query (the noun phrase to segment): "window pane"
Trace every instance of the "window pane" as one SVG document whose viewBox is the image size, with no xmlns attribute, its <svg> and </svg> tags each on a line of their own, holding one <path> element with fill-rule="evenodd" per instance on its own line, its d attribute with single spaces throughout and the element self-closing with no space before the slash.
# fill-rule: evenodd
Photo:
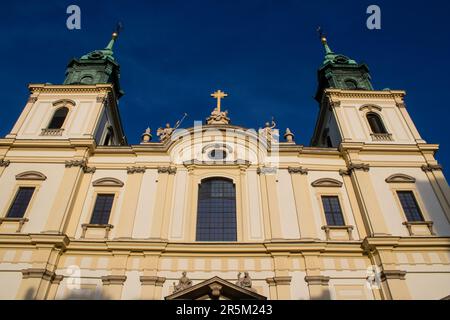
<svg viewBox="0 0 450 320">
<path fill-rule="evenodd" d="M 220 178 L 204 180 L 199 187 L 197 221 L 197 233 L 196 237 L 197 241 L 236 241 L 237 237 L 236 232 L 236 204 L 235 187 L 231 180 Z"/>
<path fill-rule="evenodd" d="M 412 191 L 398 191 L 397 193 L 402 206 L 403 210 L 408 221 L 424 221 L 422 214 Z"/>
<path fill-rule="evenodd" d="M 114 195 L 112 194 L 99 194 L 97 197 L 90 223 L 93 224 L 108 224 L 111 211 L 114 199 Z"/>
<path fill-rule="evenodd" d="M 50 129 L 60 129 L 64 123 L 66 117 L 68 112 L 68 108 L 64 107 L 60 108 L 55 112 L 51 121 L 48 127 Z"/>
<path fill-rule="evenodd" d="M 23 218 L 30 201 L 35 189 L 34 187 L 20 187 L 10 208 L 8 212 L 7 217 L 12 218 Z"/>
<path fill-rule="evenodd" d="M 322 196 L 322 201 L 326 219 L 327 223 L 327 225 L 334 226 L 341 226 L 345 225 L 345 223 L 340 205 L 338 196 Z"/>
<path fill-rule="evenodd" d="M 378 115 L 373 113 L 369 113 L 368 115 L 367 113 L 367 119 L 373 133 L 381 133 L 379 134 L 387 133 L 387 132 L 383 124 L 381 119 Z"/>
</svg>

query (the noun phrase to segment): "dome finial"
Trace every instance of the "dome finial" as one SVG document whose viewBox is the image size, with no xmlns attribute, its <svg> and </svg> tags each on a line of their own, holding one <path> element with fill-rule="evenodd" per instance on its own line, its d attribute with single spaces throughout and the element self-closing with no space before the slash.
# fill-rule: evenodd
<svg viewBox="0 0 450 320">
<path fill-rule="evenodd" d="M 330 48 L 327 42 L 327 39 L 325 34 L 320 26 L 317 29 L 317 31 L 321 40 L 321 41 L 324 46 L 326 54 L 332 54 L 333 52 Z"/>
<path fill-rule="evenodd" d="M 123 29 L 123 24 L 120 22 L 118 22 L 114 32 L 112 33 L 112 37 L 110 41 L 105 49 L 106 50 L 110 50 L 112 51 L 114 44 L 120 33 Z"/>
</svg>

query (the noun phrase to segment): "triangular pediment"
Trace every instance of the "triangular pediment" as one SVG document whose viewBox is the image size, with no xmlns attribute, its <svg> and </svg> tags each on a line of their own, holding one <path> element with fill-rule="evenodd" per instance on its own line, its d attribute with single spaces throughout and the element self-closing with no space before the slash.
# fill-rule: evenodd
<svg viewBox="0 0 450 320">
<path fill-rule="evenodd" d="M 267 298 L 257 293 L 240 287 L 219 277 L 215 276 L 215 277 L 192 286 L 181 291 L 177 292 L 165 297 L 166 300 L 266 300 Z"/>
</svg>

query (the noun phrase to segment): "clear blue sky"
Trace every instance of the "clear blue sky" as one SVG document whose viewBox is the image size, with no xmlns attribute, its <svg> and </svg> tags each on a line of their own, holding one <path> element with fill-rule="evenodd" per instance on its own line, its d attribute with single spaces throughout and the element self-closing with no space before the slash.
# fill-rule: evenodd
<svg viewBox="0 0 450 320">
<path fill-rule="evenodd" d="M 0 9 L 1 73 L 2 107 L 0 115 L 0 135 L 4 136 L 10 130 L 25 104 L 28 96 L 27 83 L 62 83 L 66 66 L 70 59 L 105 46 L 117 21 L 123 21 L 124 29 L 115 48 L 115 55 L 121 66 L 121 84 L 126 94 L 120 101 L 121 116 L 129 143 L 138 144 L 142 132 L 149 125 L 153 130 L 167 122 L 175 123 L 186 111 L 190 116 L 183 125 L 191 126 L 194 120 L 204 120 L 215 104 L 209 93 L 219 88 L 231 94 L 224 102 L 233 123 L 252 128 L 260 127 L 274 115 L 281 130 L 289 126 L 295 134 L 297 143 L 308 145 L 313 132 L 319 106 L 313 98 L 316 87 L 316 72 L 322 61 L 323 50 L 315 31 L 320 24 L 325 30 L 333 50 L 369 64 L 375 88 L 403 89 L 407 91 L 407 107 L 420 132 L 428 143 L 440 143 L 441 149 L 437 156 L 444 166 L 450 166 L 449 118 L 448 103 L 450 45 L 448 39 L 450 5 L 448 1 L 315 1 L 285 0 L 208 1 L 190 0 L 116 1 L 45 1 L 3 2 Z M 69 31 L 66 27 L 66 7 L 71 4 L 80 5 L 82 13 L 82 30 Z M 371 4 L 380 5 L 382 12 L 382 29 L 373 31 L 366 29 L 366 8 Z"/>
</svg>

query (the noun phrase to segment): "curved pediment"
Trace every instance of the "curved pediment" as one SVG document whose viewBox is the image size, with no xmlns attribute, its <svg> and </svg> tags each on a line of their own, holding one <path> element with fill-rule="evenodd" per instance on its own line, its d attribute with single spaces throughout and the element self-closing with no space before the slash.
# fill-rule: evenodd
<svg viewBox="0 0 450 320">
<path fill-rule="evenodd" d="M 322 178 L 315 181 L 311 184 L 314 187 L 342 187 L 343 183 L 335 179 L 329 178 Z"/>
<path fill-rule="evenodd" d="M 394 174 L 390 176 L 384 180 L 388 183 L 415 183 L 416 181 L 416 179 L 415 178 L 405 174 Z"/>
<path fill-rule="evenodd" d="M 379 113 L 382 109 L 382 108 L 376 105 L 364 105 L 359 108 L 360 111 L 364 111 L 366 110 L 370 112 L 371 111 L 379 111 Z"/>
<path fill-rule="evenodd" d="M 47 179 L 47 177 L 43 174 L 39 172 L 35 171 L 29 171 L 21 173 L 17 175 L 16 176 L 16 180 L 38 180 L 43 181 Z"/>
<path fill-rule="evenodd" d="M 121 187 L 125 184 L 123 182 L 115 178 L 109 177 L 105 178 L 103 178 L 96 180 L 93 182 L 93 186 L 98 186 L 115 187 Z"/>
<path fill-rule="evenodd" d="M 54 102 L 53 101 L 53 106 L 62 106 L 69 105 L 74 106 L 76 105 L 75 101 L 74 101 L 70 99 L 62 99 L 58 100 Z"/>
</svg>

